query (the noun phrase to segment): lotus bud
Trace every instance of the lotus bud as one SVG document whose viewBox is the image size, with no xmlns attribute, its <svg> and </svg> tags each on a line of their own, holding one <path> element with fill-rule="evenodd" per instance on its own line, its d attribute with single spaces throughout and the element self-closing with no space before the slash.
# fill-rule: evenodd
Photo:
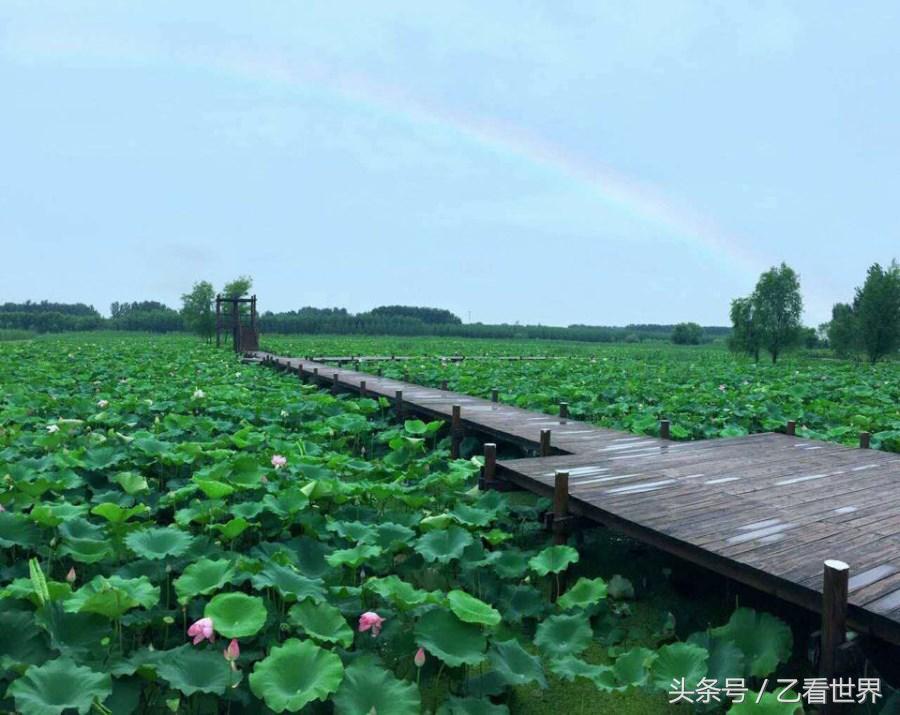
<svg viewBox="0 0 900 715">
<path fill-rule="evenodd" d="M 66 576 L 66 580 L 70 585 L 76 581 L 77 575 L 74 567 L 71 567 Z"/>
<path fill-rule="evenodd" d="M 232 664 L 237 660 L 240 655 L 240 648 L 237 639 L 232 639 L 223 653 L 225 659 Z"/>
<path fill-rule="evenodd" d="M 426 659 L 426 655 L 424 649 L 420 647 L 415 654 L 414 659 L 414 663 L 417 668 L 421 668 L 425 663 Z"/>
</svg>

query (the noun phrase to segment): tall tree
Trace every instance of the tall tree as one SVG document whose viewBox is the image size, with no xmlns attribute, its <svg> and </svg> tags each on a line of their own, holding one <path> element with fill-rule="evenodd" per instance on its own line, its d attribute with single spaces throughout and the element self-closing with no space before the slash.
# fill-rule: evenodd
<svg viewBox="0 0 900 715">
<path fill-rule="evenodd" d="M 703 329 L 698 323 L 691 322 L 680 323 L 675 325 L 671 334 L 671 340 L 674 344 L 683 345 L 699 345 L 703 339 Z"/>
<path fill-rule="evenodd" d="M 753 322 L 757 325 L 761 344 L 771 355 L 774 364 L 783 351 L 796 343 L 800 336 L 801 329 L 802 299 L 800 293 L 799 278 L 793 269 L 783 263 L 761 275 L 752 297 L 753 307 Z"/>
<path fill-rule="evenodd" d="M 862 287 L 857 289 L 854 304 L 854 311 L 858 319 L 859 340 L 871 363 L 896 351 L 900 345 L 900 267 L 894 260 L 889 267 L 884 268 L 875 262 L 868 270 L 866 280 Z"/>
<path fill-rule="evenodd" d="M 225 297 L 236 298 L 244 297 L 251 291 L 254 282 L 250 276 L 240 276 L 223 287 L 223 294 Z"/>
<path fill-rule="evenodd" d="M 734 299 L 731 304 L 730 313 L 732 324 L 732 332 L 728 339 L 729 348 L 735 352 L 745 353 L 751 356 L 758 362 L 761 347 L 760 334 L 755 318 L 755 311 L 752 297 Z"/>
<path fill-rule="evenodd" d="M 827 325 L 827 335 L 830 346 L 838 357 L 851 357 L 857 353 L 860 345 L 858 319 L 853 306 L 845 303 L 836 303 L 832 309 L 832 319 Z"/>
<path fill-rule="evenodd" d="M 215 296 L 215 292 L 212 284 L 206 281 L 199 281 L 194 284 L 191 292 L 182 295 L 182 308 L 181 313 L 186 328 L 209 341 L 215 333 L 215 318 L 212 305 Z"/>
</svg>

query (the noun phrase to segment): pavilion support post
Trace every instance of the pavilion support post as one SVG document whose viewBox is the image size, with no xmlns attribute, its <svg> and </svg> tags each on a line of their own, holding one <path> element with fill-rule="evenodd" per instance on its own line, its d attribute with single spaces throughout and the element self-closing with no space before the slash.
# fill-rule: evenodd
<svg viewBox="0 0 900 715">
<path fill-rule="evenodd" d="M 846 629 L 849 571 L 849 564 L 838 560 L 826 560 L 824 564 L 823 581 L 822 621 L 819 676 L 830 679 L 836 675 L 838 650 L 846 639 Z"/>
<path fill-rule="evenodd" d="M 451 415 L 451 459 L 459 459 L 460 455 L 460 445 L 462 440 L 461 405 L 453 405 Z"/>
<path fill-rule="evenodd" d="M 499 391 L 496 387 L 491 390 L 491 401 L 497 404 L 499 396 Z"/>
<path fill-rule="evenodd" d="M 671 425 L 670 420 L 664 419 L 659 421 L 659 426 L 660 438 L 666 440 L 670 440 L 670 429 Z"/>
<path fill-rule="evenodd" d="M 221 322 L 221 296 L 219 293 L 216 297 L 216 315 L 215 319 L 216 331 L 216 346 L 218 349 L 221 345 L 221 331 L 222 327 Z"/>
<path fill-rule="evenodd" d="M 403 421 L 404 419 L 404 413 L 403 394 L 402 390 L 396 390 L 395 395 L 395 407 L 397 415 L 398 420 Z"/>
<path fill-rule="evenodd" d="M 551 429 L 540 429 L 540 456 L 545 457 L 549 456 L 551 452 Z"/>
<path fill-rule="evenodd" d="M 786 424 L 786 434 L 793 437 L 796 433 L 796 421 L 790 419 Z"/>
<path fill-rule="evenodd" d="M 871 436 L 869 432 L 865 431 L 859 433 L 859 447 L 862 449 L 866 449 L 870 448 L 870 440 Z"/>
<path fill-rule="evenodd" d="M 559 402 L 559 417 L 564 420 L 568 418 L 569 415 L 568 404 L 567 402 Z"/>
</svg>

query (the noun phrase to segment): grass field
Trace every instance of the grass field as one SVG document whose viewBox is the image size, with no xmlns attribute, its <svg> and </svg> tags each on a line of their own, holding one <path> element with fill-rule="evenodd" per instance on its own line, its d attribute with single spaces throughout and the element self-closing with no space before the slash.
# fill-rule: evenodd
<svg viewBox="0 0 900 715">
<path fill-rule="evenodd" d="M 659 713 L 691 710 L 667 704 L 672 679 L 746 677 L 751 690 L 769 675 L 807 676 L 802 644 L 814 622 L 780 603 L 767 601 L 628 540 L 598 530 L 553 548 L 537 517 L 547 503 L 525 496 L 473 490 L 478 463 L 450 459 L 444 425 L 410 420 L 398 425 L 376 400 L 326 394 L 189 338 L 84 334 L 0 343 L 0 507 L 0 630 L 19 637 L 0 639 L 0 710 L 7 712 L 233 712 L 444 713 Z M 584 358 L 547 363 L 473 362 L 447 366 L 427 357 L 408 366 L 413 380 L 442 380 L 479 395 L 499 384 L 504 399 L 548 409 L 562 396 L 580 411 L 602 403 L 577 396 L 607 390 L 606 403 L 626 405 L 619 413 L 584 415 L 628 427 L 628 413 L 649 414 L 637 399 L 669 407 L 673 388 L 684 398 L 707 384 L 711 395 L 688 410 L 738 409 L 744 375 L 754 375 L 754 390 L 786 401 L 799 381 L 812 387 L 816 372 L 850 390 L 851 365 L 796 360 L 771 368 L 736 362 L 719 349 L 566 345 Z M 485 350 L 517 355 L 520 344 L 429 344 L 433 353 Z M 270 339 L 283 352 L 318 352 L 312 344 Z M 357 341 L 336 342 L 323 352 L 360 352 Z M 555 604 L 551 597 L 563 571 L 571 587 Z M 879 368 L 868 378 L 882 385 L 897 376 Z M 752 712 L 727 701 L 708 711 Z M 557 344 L 531 344 L 532 355 L 562 348 Z M 367 349 L 380 352 L 395 342 L 365 341 Z M 229 661 L 223 650 L 233 639 L 241 652 Z M 769 713 L 793 713 L 766 698 Z M 876 412 L 868 391 L 857 402 Z M 732 379 L 723 391 L 717 382 L 726 371 Z M 421 646 L 425 663 L 418 668 L 413 657 Z"/>
</svg>

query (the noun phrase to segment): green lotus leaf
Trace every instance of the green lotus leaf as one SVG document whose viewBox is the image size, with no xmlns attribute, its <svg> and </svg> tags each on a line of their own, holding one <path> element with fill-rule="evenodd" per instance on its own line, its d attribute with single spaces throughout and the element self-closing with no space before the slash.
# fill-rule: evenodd
<svg viewBox="0 0 900 715">
<path fill-rule="evenodd" d="M 523 685 L 533 682 L 537 683 L 540 688 L 546 688 L 547 684 L 540 658 L 527 652 L 515 638 L 505 641 L 494 641 L 488 653 L 488 657 L 494 670 L 499 673 L 506 683 L 512 686 Z"/>
<path fill-rule="evenodd" d="M 213 480 L 200 479 L 195 476 L 192 480 L 208 499 L 222 499 L 234 493 L 235 488 L 229 484 Z"/>
<path fill-rule="evenodd" d="M 134 495 L 143 492 L 149 491 L 149 485 L 146 478 L 140 474 L 133 472 L 121 472 L 113 476 L 112 480 L 120 485 L 120 486 L 128 495 Z"/>
<path fill-rule="evenodd" d="M 83 457 L 83 461 L 85 468 L 93 471 L 103 471 L 123 460 L 127 456 L 118 448 L 111 445 L 106 447 L 94 447 L 87 449 Z"/>
<path fill-rule="evenodd" d="M 453 560 L 461 557 L 466 547 L 473 543 L 474 539 L 468 531 L 456 526 L 437 531 L 432 531 L 419 538 L 414 547 L 417 552 L 421 554 L 427 562 L 435 562 L 446 564 Z"/>
<path fill-rule="evenodd" d="M 558 605 L 563 610 L 578 608 L 584 609 L 594 605 L 606 598 L 607 588 L 605 581 L 601 578 L 590 579 L 582 577 L 556 601 Z"/>
<path fill-rule="evenodd" d="M 114 555 L 114 549 L 108 541 L 103 541 L 91 539 L 80 539 L 70 538 L 65 540 L 60 548 L 60 554 L 64 556 L 68 556 L 77 562 L 89 564 L 98 563 Z"/>
<path fill-rule="evenodd" d="M 421 616 L 415 628 L 416 643 L 453 668 L 464 664 L 477 665 L 485 659 L 486 640 L 478 626 L 460 621 L 452 612 L 439 608 L 432 608 Z"/>
<path fill-rule="evenodd" d="M 136 516 L 145 514 L 149 511 L 146 505 L 140 504 L 129 508 L 125 508 L 112 502 L 104 502 L 91 509 L 91 513 L 96 515 L 101 516 L 111 523 L 116 524 L 121 524 Z"/>
<path fill-rule="evenodd" d="M 512 623 L 519 623 L 526 618 L 537 618 L 543 615 L 548 607 L 546 599 L 539 590 L 530 585 L 504 585 L 500 592 L 498 604 L 501 608 L 506 621 Z"/>
<path fill-rule="evenodd" d="M 780 662 L 785 662 L 790 656 L 793 646 L 792 631 L 783 621 L 768 613 L 760 613 L 748 608 L 739 608 L 734 612 L 726 625 L 711 630 L 711 635 L 720 639 L 733 642 L 744 654 L 745 664 L 744 676 L 764 677 L 773 672 Z"/>
<path fill-rule="evenodd" d="M 553 573 L 558 573 L 563 571 L 571 564 L 578 562 L 579 556 L 577 550 L 569 546 L 563 545 L 556 545 L 544 549 L 528 561 L 529 568 L 539 575 L 543 576 Z"/>
<path fill-rule="evenodd" d="M 585 650 L 593 638 L 593 634 L 590 623 L 586 617 L 580 613 L 571 615 L 557 615 L 549 617 L 538 625 L 534 642 L 544 653 L 553 658 L 560 658 L 567 655 L 575 655 Z"/>
<path fill-rule="evenodd" d="M 574 656 L 568 655 L 550 661 L 550 668 L 553 673 L 562 679 L 567 681 L 572 682 L 578 677 L 596 681 L 612 673 L 612 668 L 608 666 L 588 663 Z"/>
<path fill-rule="evenodd" d="M 437 514 L 422 518 L 418 526 L 424 531 L 442 530 L 452 523 L 453 519 L 449 514 Z"/>
<path fill-rule="evenodd" d="M 388 522 L 379 524 L 376 528 L 376 532 L 374 543 L 378 546 L 387 551 L 395 550 L 407 546 L 412 543 L 416 536 L 416 532 L 411 528 L 395 523 Z"/>
<path fill-rule="evenodd" d="M 139 607 L 148 609 L 158 604 L 160 597 L 160 588 L 153 585 L 146 576 L 128 579 L 115 575 L 107 577 L 97 576 L 73 593 L 64 603 L 65 610 L 69 612 L 96 613 L 112 619 L 118 619 L 130 609 Z"/>
<path fill-rule="evenodd" d="M 159 652 L 156 668 L 157 674 L 168 682 L 170 686 L 188 696 L 197 692 L 222 695 L 231 683 L 232 673 L 220 650 L 198 650 L 189 645 L 170 651 Z"/>
<path fill-rule="evenodd" d="M 264 470 L 258 463 L 256 458 L 250 455 L 244 455 L 235 459 L 232 463 L 230 471 L 227 478 L 229 482 L 235 485 L 246 489 L 260 486 Z"/>
<path fill-rule="evenodd" d="M 363 542 L 371 542 L 375 536 L 375 526 L 357 521 L 348 521 L 330 520 L 326 527 L 329 531 L 333 532 L 344 538 L 356 543 Z"/>
<path fill-rule="evenodd" d="M 607 592 L 609 597 L 615 600 L 629 600 L 635 597 L 634 587 L 630 580 L 616 573 L 609 581 L 607 585 Z"/>
<path fill-rule="evenodd" d="M 29 519 L 25 515 L 8 511 L 0 512 L 0 547 L 9 548 L 16 546 L 32 547 L 37 545 L 41 539 L 41 530 Z"/>
<path fill-rule="evenodd" d="M 81 517 L 88 512 L 89 507 L 85 504 L 81 504 L 77 505 L 66 502 L 61 503 L 43 504 L 35 505 L 29 514 L 29 518 L 36 523 L 46 527 L 55 527 L 67 521 Z"/>
<path fill-rule="evenodd" d="M 371 577 L 364 583 L 364 589 L 372 591 L 399 609 L 404 610 L 429 602 L 436 603 L 439 598 L 438 594 L 418 589 L 394 575 L 384 577 Z"/>
<path fill-rule="evenodd" d="M 107 674 L 98 673 L 87 667 L 78 665 L 69 658 L 63 657 L 45 663 L 40 666 L 30 666 L 23 676 L 12 682 L 7 691 L 7 695 L 14 698 L 17 711 L 25 715 L 60 715 L 67 711 L 74 710 L 83 715 L 90 711 L 95 701 L 102 702 L 112 691 L 111 677 Z"/>
<path fill-rule="evenodd" d="M 682 642 L 663 646 L 657 652 L 657 656 L 651 667 L 651 682 L 656 687 L 668 691 L 674 683 L 679 683 L 683 677 L 687 689 L 694 689 L 699 681 L 707 675 L 708 668 L 707 663 L 709 655 L 707 650 L 696 645 Z"/>
<path fill-rule="evenodd" d="M 286 711 L 297 712 L 314 700 L 323 701 L 337 690 L 343 679 L 344 671 L 340 658 L 335 654 L 317 646 L 310 641 L 302 641 L 291 637 L 281 645 L 273 647 L 267 657 L 256 663 L 249 677 L 250 688 L 254 695 L 263 700 L 270 709 L 277 713 Z"/>
<path fill-rule="evenodd" d="M 310 499 L 308 495 L 298 488 L 294 488 L 281 491 L 277 496 L 270 494 L 264 496 L 261 503 L 265 509 L 283 518 L 289 518 L 294 516 L 304 509 L 309 505 Z"/>
<path fill-rule="evenodd" d="M 242 518 L 246 520 L 251 520 L 258 516 L 263 510 L 263 504 L 258 501 L 249 501 L 238 504 L 230 505 L 230 512 L 233 516 Z"/>
<path fill-rule="evenodd" d="M 427 427 L 426 423 L 417 419 L 415 420 L 406 420 L 404 424 L 404 428 L 407 433 L 414 436 L 421 436 L 425 435 L 427 431 Z M 441 422 L 437 422 L 439 426 Z"/>
<path fill-rule="evenodd" d="M 650 674 L 650 668 L 656 659 L 656 653 L 648 648 L 636 647 L 618 656 L 613 666 L 613 671 L 618 685 L 625 687 L 643 686 L 648 681 Z"/>
<path fill-rule="evenodd" d="M 15 634 L 15 637 L 0 637 L 0 667 L 4 670 L 22 666 L 39 664 L 44 662 L 52 655 L 45 633 L 37 627 L 33 613 L 29 611 L 9 610 L 2 610 L 0 614 L 0 633 L 7 634 Z"/>
<path fill-rule="evenodd" d="M 317 603 L 310 599 L 299 602 L 290 608 L 288 615 L 292 623 L 299 626 L 311 637 L 316 640 L 340 644 L 347 649 L 352 645 L 354 636 L 353 631 L 347 623 L 340 610 L 326 603 Z"/>
<path fill-rule="evenodd" d="M 64 655 L 79 659 L 89 658 L 92 652 L 101 646 L 102 640 L 112 634 L 112 623 L 105 617 L 95 613 L 81 613 L 65 612 L 63 605 L 55 603 L 36 612 L 33 619 L 50 637 L 51 646 Z"/>
<path fill-rule="evenodd" d="M 317 602 L 322 602 L 326 600 L 326 595 L 322 581 L 318 579 L 310 579 L 289 567 L 270 561 L 265 566 L 262 571 L 252 577 L 252 582 L 255 588 L 261 589 L 269 587 L 276 589 L 283 598 L 296 600 L 311 599 Z"/>
<path fill-rule="evenodd" d="M 325 558 L 327 562 L 332 567 L 348 566 L 352 568 L 357 568 L 368 561 L 379 556 L 382 552 L 381 547 L 367 544 L 359 544 L 352 548 L 335 550 Z"/>
<path fill-rule="evenodd" d="M 250 523 L 242 517 L 236 517 L 223 524 L 214 524 L 210 527 L 219 532 L 225 541 L 232 541 L 242 534 L 244 531 L 250 527 Z"/>
<path fill-rule="evenodd" d="M 789 690 L 781 693 L 779 688 L 779 693 L 759 693 L 751 691 L 745 693 L 742 703 L 734 702 L 728 710 L 728 715 L 802 715 L 804 709 L 801 702 L 790 703 L 781 701 L 797 698 L 796 694 Z M 885 712 L 887 708 L 883 708 L 881 712 Z M 778 699 L 781 694 L 781 700 Z"/>
<path fill-rule="evenodd" d="M 83 518 L 75 517 L 60 524 L 59 529 L 60 534 L 66 539 L 72 539 L 103 540 L 107 539 L 107 535 L 105 526 L 98 524 L 94 524 Z"/>
<path fill-rule="evenodd" d="M 509 709 L 506 705 L 496 704 L 485 698 L 467 697 L 463 698 L 451 695 L 447 701 L 438 710 L 437 715 L 510 715 Z"/>
<path fill-rule="evenodd" d="M 501 620 L 501 614 L 490 605 L 461 590 L 453 589 L 447 595 L 447 601 L 452 612 L 461 620 L 467 623 L 481 624 L 492 627 L 497 626 Z"/>
<path fill-rule="evenodd" d="M 506 579 L 519 579 L 527 572 L 529 565 L 529 558 L 525 553 L 515 547 L 491 552 L 488 556 L 487 562 L 497 574 Z"/>
<path fill-rule="evenodd" d="M 353 663 L 345 670 L 343 680 L 333 699 L 336 715 L 352 715 L 365 714 L 373 712 L 394 715 L 418 715 L 421 711 L 421 701 L 418 687 L 414 684 L 398 679 L 385 669 L 372 663 Z"/>
<path fill-rule="evenodd" d="M 687 639 L 688 643 L 704 648 L 709 652 L 708 669 L 707 677 L 721 683 L 725 683 L 728 678 L 742 678 L 746 671 L 743 652 L 731 641 L 715 637 L 706 632 L 698 632 L 693 634 Z"/>
<path fill-rule="evenodd" d="M 267 618 L 267 613 L 263 600 L 258 597 L 235 592 L 216 595 L 206 606 L 204 610 L 204 616 L 212 619 L 215 632 L 227 638 L 244 638 L 252 636 L 259 632 L 264 625 Z"/>
<path fill-rule="evenodd" d="M 461 503 L 455 506 L 450 512 L 450 515 L 459 523 L 465 526 L 482 527 L 489 525 L 495 516 L 493 512 Z"/>
<path fill-rule="evenodd" d="M 165 558 L 182 556 L 190 547 L 194 540 L 190 535 L 173 526 L 169 527 L 152 527 L 131 532 L 125 539 L 126 545 L 135 553 L 143 558 L 154 560 L 160 560 Z"/>
<path fill-rule="evenodd" d="M 185 568 L 181 576 L 174 580 L 173 585 L 180 603 L 185 604 L 191 599 L 200 595 L 207 595 L 219 590 L 227 584 L 232 583 L 235 577 L 235 571 L 232 563 L 224 559 L 215 560 L 204 558 Z"/>
</svg>

